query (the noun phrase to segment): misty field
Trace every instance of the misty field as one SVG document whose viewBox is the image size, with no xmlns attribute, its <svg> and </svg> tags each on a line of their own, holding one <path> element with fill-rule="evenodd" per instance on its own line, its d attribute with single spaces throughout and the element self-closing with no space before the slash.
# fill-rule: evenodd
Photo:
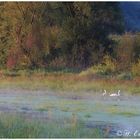
<svg viewBox="0 0 140 140">
<path fill-rule="evenodd" d="M 139 80 L 138 78 L 131 80 L 118 80 L 112 77 L 106 78 L 95 76 L 94 77 L 84 76 L 76 72 L 44 72 L 34 72 L 30 73 L 20 72 L 11 73 L 13 72 L 3 74 L 0 79 L 0 137 L 11 138 L 80 138 L 87 138 L 128 137 L 139 137 L 138 134 L 134 135 L 135 131 L 140 129 L 139 118 L 140 120 L 140 111 Z M 106 89 L 108 94 L 121 90 L 119 100 L 115 97 L 109 97 L 109 95 L 103 96 L 102 95 L 104 89 Z M 131 135 L 129 136 L 125 135 L 125 130 L 130 131 Z M 118 134 L 121 130 L 122 134 Z"/>
<path fill-rule="evenodd" d="M 140 30 L 132 25 L 139 22 L 139 10 L 137 3 L 113 2 L 50 2 L 45 1 L 39 2 L 20 2 L 1 2 L 0 5 L 0 137 L 3 138 L 113 138 L 140 137 L 140 59 Z M 126 19 L 130 21 L 127 24 Z M 133 17 L 133 19 L 128 18 Z"/>
</svg>

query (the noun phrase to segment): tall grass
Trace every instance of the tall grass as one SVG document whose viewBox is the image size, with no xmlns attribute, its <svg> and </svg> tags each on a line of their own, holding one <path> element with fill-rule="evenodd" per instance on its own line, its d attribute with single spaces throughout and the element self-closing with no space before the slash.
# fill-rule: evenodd
<svg viewBox="0 0 140 140">
<path fill-rule="evenodd" d="M 135 76 L 140 76 L 140 60 L 139 58 L 138 62 L 132 65 L 132 74 Z"/>
<path fill-rule="evenodd" d="M 22 116 L 18 114 L 10 114 L 3 113 L 0 117 L 0 138 L 99 138 L 103 137 L 103 133 L 101 133 L 98 129 L 94 128 L 87 128 L 85 124 L 79 121 L 74 122 L 74 118 L 71 119 L 72 121 L 73 122 L 69 121 L 68 122 L 64 121 L 60 122 L 62 123 L 57 122 L 53 122 L 45 120 L 41 121 L 42 120 L 31 119 L 25 118 Z"/>
<path fill-rule="evenodd" d="M 112 91 L 120 89 L 122 91 L 134 94 L 139 94 L 140 92 L 140 78 L 139 76 L 135 77 L 130 73 L 117 73 L 119 74 L 114 73 L 115 64 L 108 58 L 107 60 L 106 58 L 106 65 L 101 66 L 101 69 L 95 69 L 95 67 L 87 69 L 87 70 L 80 72 L 77 71 L 79 70 L 70 69 L 65 71 L 64 69 L 59 71 L 54 71 L 52 70 L 50 71 L 46 69 L 30 70 L 9 71 L 5 70 L 1 70 L 0 75 L 0 88 L 14 88 L 29 89 L 33 90 L 40 89 L 50 89 L 64 91 L 86 91 L 84 92 L 90 91 L 103 92 L 100 90 L 106 89 L 110 91 Z M 135 66 L 134 65 L 134 70 L 138 73 L 140 72 L 135 70 L 139 69 Z M 77 92 L 74 94 L 78 94 Z"/>
<path fill-rule="evenodd" d="M 115 60 L 113 60 L 110 56 L 106 55 L 103 59 L 103 60 L 102 64 L 95 65 L 91 67 L 86 70 L 81 72 L 80 75 L 90 75 L 88 76 L 97 74 L 100 75 L 110 75 L 115 73 L 116 69 L 116 64 Z"/>
<path fill-rule="evenodd" d="M 39 74 L 35 74 L 28 76 L 13 76 L 15 77 L 7 76 L 2 76 L 0 79 L 0 88 L 16 88 L 32 90 L 41 89 L 50 89 L 60 91 L 81 91 L 85 92 L 90 91 L 103 92 L 100 90 L 106 89 L 112 91 L 120 89 L 125 92 L 136 94 L 140 93 L 140 78 L 138 77 L 131 79 L 128 78 L 128 77 L 124 79 L 117 77 L 119 78 L 109 77 L 110 78 L 104 77 L 106 78 L 99 77 L 95 75 L 89 76 L 86 75 L 82 76 L 78 74 L 66 73 L 49 73 L 45 75 L 43 74 L 44 75 L 37 73 Z M 78 94 L 78 92 L 75 92 L 75 94 Z M 122 77 L 122 75 L 119 76 Z"/>
</svg>

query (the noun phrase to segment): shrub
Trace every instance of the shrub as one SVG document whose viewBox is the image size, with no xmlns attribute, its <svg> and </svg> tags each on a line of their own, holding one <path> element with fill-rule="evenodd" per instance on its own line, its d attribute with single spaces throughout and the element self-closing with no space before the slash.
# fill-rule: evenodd
<svg viewBox="0 0 140 140">
<path fill-rule="evenodd" d="M 131 34 L 127 33 L 123 35 L 118 38 L 117 43 L 118 41 L 116 48 L 115 52 L 116 50 L 117 63 L 117 70 L 119 71 L 123 71 L 130 70 L 131 66 L 132 61 L 133 62 L 134 57 L 133 55 L 134 51 L 134 47 L 135 43 L 134 45 L 135 36 Z"/>
<path fill-rule="evenodd" d="M 58 57 L 56 58 L 50 62 L 49 67 L 59 68 L 60 67 L 66 67 L 66 61 L 62 58 L 60 57 Z"/>
<path fill-rule="evenodd" d="M 18 75 L 17 70 L 15 70 L 9 69 L 11 70 L 7 69 L 5 70 L 3 70 L 3 74 L 4 76 L 8 76 L 12 77 L 19 76 L 19 73 Z"/>
<path fill-rule="evenodd" d="M 111 57 L 107 55 L 108 56 L 105 56 L 103 60 L 104 68 L 103 66 L 104 70 L 103 68 L 104 73 L 111 74 L 109 73 L 114 73 L 116 70 L 116 64 L 115 60 L 111 58 Z"/>
<path fill-rule="evenodd" d="M 135 39 L 134 53 L 134 58 L 136 62 L 139 58 L 140 60 L 140 33 L 137 33 Z"/>
<path fill-rule="evenodd" d="M 115 60 L 113 60 L 110 56 L 106 55 L 103 59 L 103 60 L 102 64 L 95 65 L 85 71 L 82 72 L 81 75 L 88 75 L 93 74 L 108 75 L 114 73 L 115 73 L 116 69 L 116 64 Z"/>
<path fill-rule="evenodd" d="M 7 60 L 7 67 L 8 69 L 12 69 L 16 68 L 17 64 L 18 64 L 18 60 L 20 56 L 20 52 L 21 53 L 19 49 L 17 48 L 11 48 L 9 51 L 9 52 Z"/>
<path fill-rule="evenodd" d="M 140 76 L 140 60 L 139 58 L 138 62 L 132 65 L 132 69 L 131 69 L 133 76 Z"/>
<path fill-rule="evenodd" d="M 132 80 L 133 78 L 132 74 L 129 72 L 124 72 L 120 74 L 117 76 L 118 79 L 123 80 Z"/>
</svg>

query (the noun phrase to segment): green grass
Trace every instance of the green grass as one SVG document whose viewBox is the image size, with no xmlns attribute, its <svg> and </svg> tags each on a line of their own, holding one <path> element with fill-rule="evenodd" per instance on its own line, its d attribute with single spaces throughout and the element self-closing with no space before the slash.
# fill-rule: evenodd
<svg viewBox="0 0 140 140">
<path fill-rule="evenodd" d="M 62 71 L 42 70 L 37 70 L 35 71 L 17 71 L 10 72 L 8 71 L 1 75 L 0 80 L 0 88 L 16 88 L 32 90 L 41 89 L 41 90 L 46 89 L 56 90 L 57 96 L 62 95 L 65 97 L 80 97 L 84 96 L 88 97 L 89 94 L 92 95 L 96 92 L 101 93 L 104 88 L 109 92 L 114 91 L 120 89 L 122 93 L 139 94 L 140 92 L 140 80 L 138 76 L 136 79 L 130 79 L 122 75 L 120 76 L 126 78 L 108 77 L 105 76 L 99 77 L 96 75 L 80 75 L 77 71 L 71 70 Z M 84 123 L 78 120 L 70 119 L 72 120 L 67 120 L 63 119 L 61 122 L 58 120 L 53 121 L 43 120 L 24 118 L 23 116 L 16 114 L 10 114 L 0 113 L 0 137 L 3 138 L 103 138 L 104 134 L 101 130 L 93 128 L 87 128 Z M 76 100 L 70 100 L 70 98 L 63 100 L 55 101 L 55 105 L 51 99 L 44 103 L 37 106 L 35 110 L 42 112 L 46 110 L 51 118 L 52 114 L 51 109 L 58 109 L 65 113 L 69 112 L 78 113 L 76 112 L 84 113 L 85 120 L 86 119 L 92 118 L 94 115 L 90 113 L 96 113 L 99 109 L 110 114 L 123 116 L 128 117 L 138 116 L 139 114 L 134 113 L 130 110 L 126 110 L 124 113 L 118 106 L 108 106 L 103 110 L 104 104 L 98 104 L 93 108 L 88 108 L 82 101 Z"/>
<path fill-rule="evenodd" d="M 116 106 L 107 106 L 105 110 L 107 112 L 113 115 L 117 115 L 125 117 L 131 117 L 140 116 L 140 114 L 136 112 L 138 112 L 138 111 L 134 109 L 130 108 L 132 109 L 127 108 L 123 109 L 124 108 L 119 108 L 121 107 L 114 105 Z"/>
<path fill-rule="evenodd" d="M 48 109 L 42 108 L 38 108 L 37 110 L 42 112 L 43 111 L 48 111 Z"/>
<path fill-rule="evenodd" d="M 132 112 L 120 112 L 116 114 L 128 117 L 140 116 L 140 114 L 139 114 Z"/>
<path fill-rule="evenodd" d="M 24 118 L 23 116 L 15 114 L 7 114 L 3 113 L 0 117 L 0 138 L 99 138 L 103 137 L 103 133 L 102 133 L 97 129 L 93 128 L 95 129 L 85 127 L 84 123 L 80 122 L 71 122 L 68 120 L 64 120 L 60 123 L 61 122 L 55 122 L 44 120 L 46 121 L 41 121 L 36 119 L 32 119 Z"/>
<path fill-rule="evenodd" d="M 35 90 L 38 89 L 51 89 L 59 91 L 84 91 L 88 92 L 92 91 L 96 92 L 102 92 L 103 88 L 111 92 L 119 89 L 123 92 L 125 92 L 133 94 L 139 94 L 140 92 L 140 78 L 138 77 L 131 79 L 130 77 L 125 77 L 125 75 L 124 74 L 112 77 L 108 77 L 104 76 L 101 77 L 95 74 L 96 75 L 82 75 L 73 70 L 69 70 L 65 71 L 63 70 L 58 71 L 38 70 L 30 71 L 27 70 L 23 71 L 3 71 L 3 73 L 0 78 L 0 88 L 18 88 Z M 126 78 L 123 79 L 122 77 Z"/>
<path fill-rule="evenodd" d="M 89 114 L 86 114 L 85 116 L 86 118 L 90 118 L 93 117 Z"/>
</svg>

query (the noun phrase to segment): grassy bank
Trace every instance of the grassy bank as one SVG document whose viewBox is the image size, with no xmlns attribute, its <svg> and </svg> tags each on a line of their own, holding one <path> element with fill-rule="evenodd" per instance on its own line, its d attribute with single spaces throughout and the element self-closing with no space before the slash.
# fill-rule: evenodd
<svg viewBox="0 0 140 140">
<path fill-rule="evenodd" d="M 104 89 L 108 90 L 109 91 L 114 91 L 120 89 L 121 91 L 133 94 L 139 94 L 140 92 L 140 77 L 128 78 L 120 74 L 121 75 L 114 75 L 116 76 L 108 75 L 98 75 L 94 74 L 90 75 L 84 75 L 77 71 L 72 70 L 62 71 L 45 71 L 38 70 L 34 71 L 16 71 L 18 72 L 5 71 L 1 72 L 0 81 L 0 88 L 18 88 L 35 90 L 38 89 L 50 89 L 64 91 L 89 91 L 100 92 Z"/>
<path fill-rule="evenodd" d="M 35 97 L 27 96 L 23 98 L 16 96 L 16 98 L 11 99 L 11 96 L 7 98 L 10 95 L 7 95 L 6 100 L 10 99 L 11 101 L 10 105 L 15 104 L 19 107 L 20 103 L 21 104 L 25 105 L 25 109 L 21 111 L 27 111 L 26 113 L 3 113 L 0 112 L 0 137 L 3 138 L 100 138 L 109 137 L 108 129 L 104 131 L 97 127 L 88 126 L 88 121 L 93 120 L 97 117 L 97 121 L 99 116 L 97 115 L 100 111 L 103 120 L 105 120 L 106 114 L 108 116 L 112 115 L 112 118 L 116 116 L 120 116 L 124 118 L 131 118 L 139 116 L 139 106 L 133 106 L 121 105 L 117 105 L 116 101 L 112 104 L 104 104 L 108 102 L 96 102 L 92 100 L 89 100 L 86 102 L 82 100 L 76 100 L 72 98 L 57 98 L 52 98 L 52 96 L 40 97 L 46 100 L 38 102 L 39 96 L 37 96 L 37 101 Z M 8 71 L 2 70 L 0 76 L 0 88 L 7 88 L 35 90 L 39 89 L 44 90 L 49 89 L 59 91 L 64 91 L 61 95 L 72 94 L 71 97 L 80 97 L 78 96 L 72 96 L 73 95 L 84 95 L 82 94 L 78 94 L 83 92 L 85 97 L 89 97 L 87 93 L 93 94 L 92 95 L 96 92 L 101 93 L 103 89 L 110 91 L 115 91 L 119 89 L 124 93 L 131 94 L 135 94 L 139 95 L 140 91 L 140 77 L 135 77 L 129 78 L 122 75 L 102 75 L 93 73 L 83 74 L 84 73 L 79 71 L 73 70 L 62 70 L 55 71 L 42 70 L 28 71 Z M 44 112 L 47 112 L 46 118 L 32 117 L 37 114 L 28 114 L 28 103 L 34 105 L 33 111 L 37 111 L 42 117 Z M 68 113 L 70 113 L 68 117 L 62 117 L 64 115 Z M 59 117 L 57 113 L 61 113 L 62 116 Z M 11 94 L 12 90 L 8 90 Z M 53 110 L 56 113 L 52 114 Z M 19 89 L 19 94 L 21 91 Z M 59 94 L 59 92 L 54 93 Z"/>
<path fill-rule="evenodd" d="M 19 114 L 11 114 L 1 113 L 0 118 L 0 138 L 100 138 L 104 136 L 105 136 L 99 129 L 95 128 L 91 128 L 85 127 L 85 124 L 79 121 L 73 121 L 73 117 L 69 120 L 65 120 L 61 121 L 61 124 L 59 121 L 54 123 L 54 122 L 46 120 L 43 121 L 38 119 L 32 119 L 26 118 L 22 116 Z"/>
</svg>

